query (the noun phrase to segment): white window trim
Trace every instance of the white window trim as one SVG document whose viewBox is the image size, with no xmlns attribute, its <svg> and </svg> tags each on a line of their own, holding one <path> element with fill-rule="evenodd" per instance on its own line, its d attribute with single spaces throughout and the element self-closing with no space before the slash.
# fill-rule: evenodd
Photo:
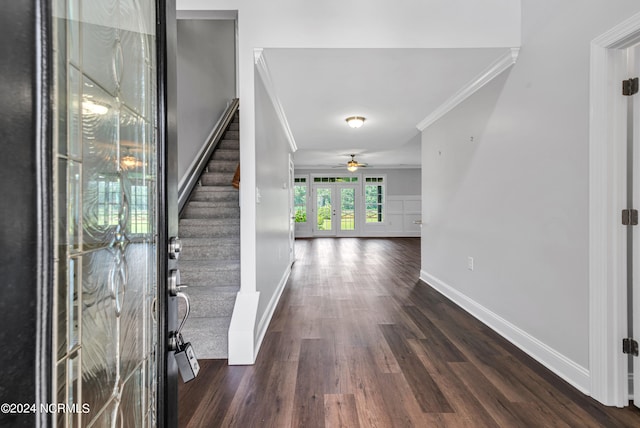
<svg viewBox="0 0 640 428">
<path fill-rule="evenodd" d="M 309 213 L 310 215 L 309 207 L 311 188 L 311 182 L 309 174 L 294 174 L 294 183 L 293 182 L 294 187 L 293 192 L 294 190 L 294 199 L 295 197 L 295 186 L 299 186 L 301 184 L 295 182 L 296 179 L 306 179 L 305 184 L 307 189 L 306 192 L 306 205 L 305 203 L 306 221 L 304 222 L 294 222 L 295 224 L 304 225 L 309 224 Z M 295 198 L 293 202 L 294 212 L 294 216 L 296 207 L 295 202 Z"/>
<path fill-rule="evenodd" d="M 362 176 L 362 210 L 364 217 L 364 227 L 379 227 L 387 224 L 387 199 L 388 187 L 387 174 L 367 174 Z M 367 178 L 382 178 L 383 192 L 382 208 L 383 220 L 380 222 L 366 222 L 366 194 Z"/>
</svg>

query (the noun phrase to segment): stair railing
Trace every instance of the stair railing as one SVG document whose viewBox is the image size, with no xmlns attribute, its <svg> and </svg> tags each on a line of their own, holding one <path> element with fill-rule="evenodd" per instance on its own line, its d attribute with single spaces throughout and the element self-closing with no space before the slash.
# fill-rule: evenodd
<svg viewBox="0 0 640 428">
<path fill-rule="evenodd" d="M 210 135 L 205 149 L 201 153 L 200 157 L 188 174 L 186 179 L 180 187 L 178 194 L 179 211 L 181 216 L 184 209 L 191 196 L 191 195 L 208 163 L 213 153 L 223 136 L 229 124 L 232 120 L 239 107 L 239 99 L 235 98 L 229 105 L 219 120 Z"/>
</svg>

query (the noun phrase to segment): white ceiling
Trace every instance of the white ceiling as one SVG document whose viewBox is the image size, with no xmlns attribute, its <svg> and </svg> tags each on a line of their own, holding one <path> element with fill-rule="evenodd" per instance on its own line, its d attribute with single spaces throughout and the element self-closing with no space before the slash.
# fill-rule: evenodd
<svg viewBox="0 0 640 428">
<path fill-rule="evenodd" d="M 264 56 L 270 71 L 274 88 L 280 100 L 299 150 L 295 154 L 296 168 L 325 168 L 347 163 L 352 152 L 358 161 L 368 163 L 373 167 L 388 168 L 419 167 L 421 162 L 421 142 L 417 124 L 484 71 L 506 52 L 508 48 L 480 48 L 458 49 L 264 49 Z M 352 115 L 366 116 L 366 124 L 361 129 L 350 129 L 344 119 Z"/>
</svg>

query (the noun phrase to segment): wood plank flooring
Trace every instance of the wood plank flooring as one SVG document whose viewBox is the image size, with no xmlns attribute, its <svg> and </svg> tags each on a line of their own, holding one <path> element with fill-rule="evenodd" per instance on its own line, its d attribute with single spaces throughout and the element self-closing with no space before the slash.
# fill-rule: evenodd
<svg viewBox="0 0 640 428">
<path fill-rule="evenodd" d="M 622 409 L 605 407 L 576 390 L 419 280 L 420 240 L 415 238 L 383 239 L 344 238 L 338 239 L 296 240 L 296 262 L 254 366 L 228 366 L 226 360 L 204 360 L 198 379 L 180 387 L 179 427 L 329 427 L 640 427 L 640 412 L 633 407 Z"/>
</svg>

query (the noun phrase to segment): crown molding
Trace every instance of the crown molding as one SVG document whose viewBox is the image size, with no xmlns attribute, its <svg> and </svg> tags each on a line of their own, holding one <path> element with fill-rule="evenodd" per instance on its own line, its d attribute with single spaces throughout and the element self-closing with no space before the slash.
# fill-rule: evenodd
<svg viewBox="0 0 640 428">
<path fill-rule="evenodd" d="M 516 62 L 519 52 L 519 48 L 512 48 L 499 58 L 490 66 L 470 81 L 451 97 L 424 119 L 415 126 L 422 132 L 423 131 L 445 115 L 500 74 L 512 66 Z"/>
<path fill-rule="evenodd" d="M 640 13 L 639 13 L 632 16 L 615 27 L 604 33 L 592 41 L 592 44 L 600 47 L 612 49 L 626 48 L 640 41 L 640 35 L 638 32 L 638 28 L 640 28 Z"/>
<path fill-rule="evenodd" d="M 258 72 L 265 86 L 265 88 L 275 110 L 281 125 L 284 131 L 292 152 L 296 152 L 298 149 L 283 108 L 280 101 L 274 86 L 269 69 L 264 56 L 262 48 L 254 48 L 254 61 Z"/>
</svg>

